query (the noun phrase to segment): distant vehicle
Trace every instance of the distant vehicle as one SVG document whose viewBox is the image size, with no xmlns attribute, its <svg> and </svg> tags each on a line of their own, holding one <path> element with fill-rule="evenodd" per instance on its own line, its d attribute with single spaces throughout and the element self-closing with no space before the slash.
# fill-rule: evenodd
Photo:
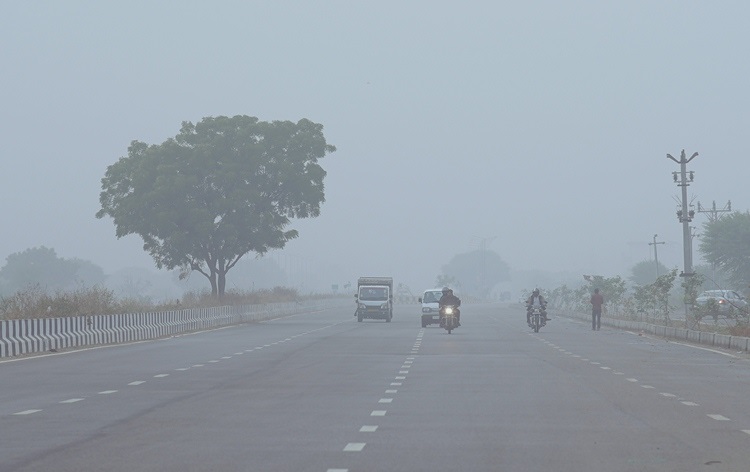
<svg viewBox="0 0 750 472">
<path fill-rule="evenodd" d="M 709 290 L 701 293 L 696 299 L 695 303 L 697 310 L 696 316 L 700 319 L 704 316 L 712 316 L 715 321 L 719 316 L 740 315 L 747 316 L 748 312 L 748 301 L 741 295 L 735 291 L 731 290 Z"/>
<path fill-rule="evenodd" d="M 390 277 L 360 277 L 358 280 L 358 288 L 355 296 L 357 307 L 355 315 L 360 323 L 364 318 L 372 319 L 384 319 L 387 323 L 391 321 L 393 313 L 393 279 Z"/>
<path fill-rule="evenodd" d="M 418 299 L 422 307 L 421 324 L 423 328 L 431 324 L 439 324 L 440 320 L 439 305 L 439 301 L 442 296 L 442 289 L 440 288 L 431 289 L 425 290 L 423 296 Z"/>
</svg>

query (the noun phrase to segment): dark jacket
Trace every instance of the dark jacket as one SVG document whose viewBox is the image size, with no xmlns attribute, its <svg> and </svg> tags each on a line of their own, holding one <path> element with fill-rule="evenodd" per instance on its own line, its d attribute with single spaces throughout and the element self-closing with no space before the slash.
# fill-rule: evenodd
<svg viewBox="0 0 750 472">
<path fill-rule="evenodd" d="M 449 294 L 445 294 L 447 295 L 442 295 L 439 301 L 439 306 L 442 307 L 448 305 L 457 307 L 460 306 L 461 302 L 459 298 L 457 296 Z"/>
<path fill-rule="evenodd" d="M 533 305 L 535 296 L 532 294 L 526 301 L 527 311 L 530 310 Z M 541 295 L 536 296 L 538 298 L 539 302 L 542 307 L 543 310 L 547 310 L 546 309 L 547 302 L 544 297 L 540 294 Z"/>
</svg>

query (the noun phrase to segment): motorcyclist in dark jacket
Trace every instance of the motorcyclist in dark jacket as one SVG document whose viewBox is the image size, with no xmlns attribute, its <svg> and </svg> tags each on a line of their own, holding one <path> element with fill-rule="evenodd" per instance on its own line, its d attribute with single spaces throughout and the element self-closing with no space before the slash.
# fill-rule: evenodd
<svg viewBox="0 0 750 472">
<path fill-rule="evenodd" d="M 543 325 L 549 320 L 546 309 L 547 303 L 546 299 L 541 295 L 539 289 L 535 288 L 530 297 L 526 300 L 527 316 L 527 323 L 530 327 L 531 323 L 531 312 L 534 305 L 541 306 L 543 319 Z"/>
<path fill-rule="evenodd" d="M 442 295 L 439 301 L 439 308 L 441 309 L 441 313 L 444 306 L 454 306 L 456 309 L 456 317 L 459 327 L 460 325 L 460 310 L 457 310 L 461 303 L 461 300 L 453 294 L 453 290 L 446 287 L 442 288 Z"/>
</svg>

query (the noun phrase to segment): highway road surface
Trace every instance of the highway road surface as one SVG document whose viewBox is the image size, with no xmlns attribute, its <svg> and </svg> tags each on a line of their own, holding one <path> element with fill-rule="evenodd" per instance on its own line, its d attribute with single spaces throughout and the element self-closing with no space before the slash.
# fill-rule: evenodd
<svg viewBox="0 0 750 472">
<path fill-rule="evenodd" d="M 592 332 L 590 324 L 555 316 L 537 335 L 531 332 L 520 309 L 498 304 L 463 306 L 462 326 L 450 335 L 435 325 L 421 329 L 419 306 L 397 306 L 392 323 L 373 320 L 357 321 L 350 306 L 154 341 L 53 354 L 0 362 L 0 472 L 264 471 L 276 472 L 469 471 L 631 472 L 750 471 L 750 363 L 745 354 L 706 349 L 607 328 Z"/>
</svg>

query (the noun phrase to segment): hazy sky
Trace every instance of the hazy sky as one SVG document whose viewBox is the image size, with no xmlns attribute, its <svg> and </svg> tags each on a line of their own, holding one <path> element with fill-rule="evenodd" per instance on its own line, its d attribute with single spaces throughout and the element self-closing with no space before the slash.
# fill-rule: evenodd
<svg viewBox="0 0 750 472">
<path fill-rule="evenodd" d="M 3 229 L 0 241 L 0 266 L 7 255 L 41 245 L 54 248 L 60 257 L 88 259 L 110 272 L 128 266 L 154 266 L 136 235 L 117 240 L 112 219 L 94 219 L 105 168 L 125 154 L 132 139 L 157 144 L 178 133 L 182 120 L 196 122 L 206 116 L 246 114 L 268 121 L 309 119 L 324 125 L 325 138 L 339 149 L 320 162 L 327 171 L 326 200 L 319 218 L 294 223 L 301 236 L 285 248 L 287 266 L 316 272 L 315 283 L 328 286 L 372 274 L 390 275 L 417 290 L 432 286 L 441 267 L 454 255 L 479 248 L 482 237 L 513 268 L 627 276 L 630 266 L 648 257 L 653 234 L 659 233 L 659 260 L 669 267 L 682 266 L 682 228 L 675 215 L 677 188 L 670 173 L 680 168 L 664 155 L 699 152 L 688 168 L 696 173 L 688 194 L 703 205 L 731 203 L 738 211 L 750 208 L 747 131 L 750 127 L 750 4 L 742 1 L 520 1 L 516 2 L 364 1 L 13 1 L 0 2 L 0 188 Z M 699 228 L 707 217 L 699 215 L 693 223 Z"/>
</svg>

